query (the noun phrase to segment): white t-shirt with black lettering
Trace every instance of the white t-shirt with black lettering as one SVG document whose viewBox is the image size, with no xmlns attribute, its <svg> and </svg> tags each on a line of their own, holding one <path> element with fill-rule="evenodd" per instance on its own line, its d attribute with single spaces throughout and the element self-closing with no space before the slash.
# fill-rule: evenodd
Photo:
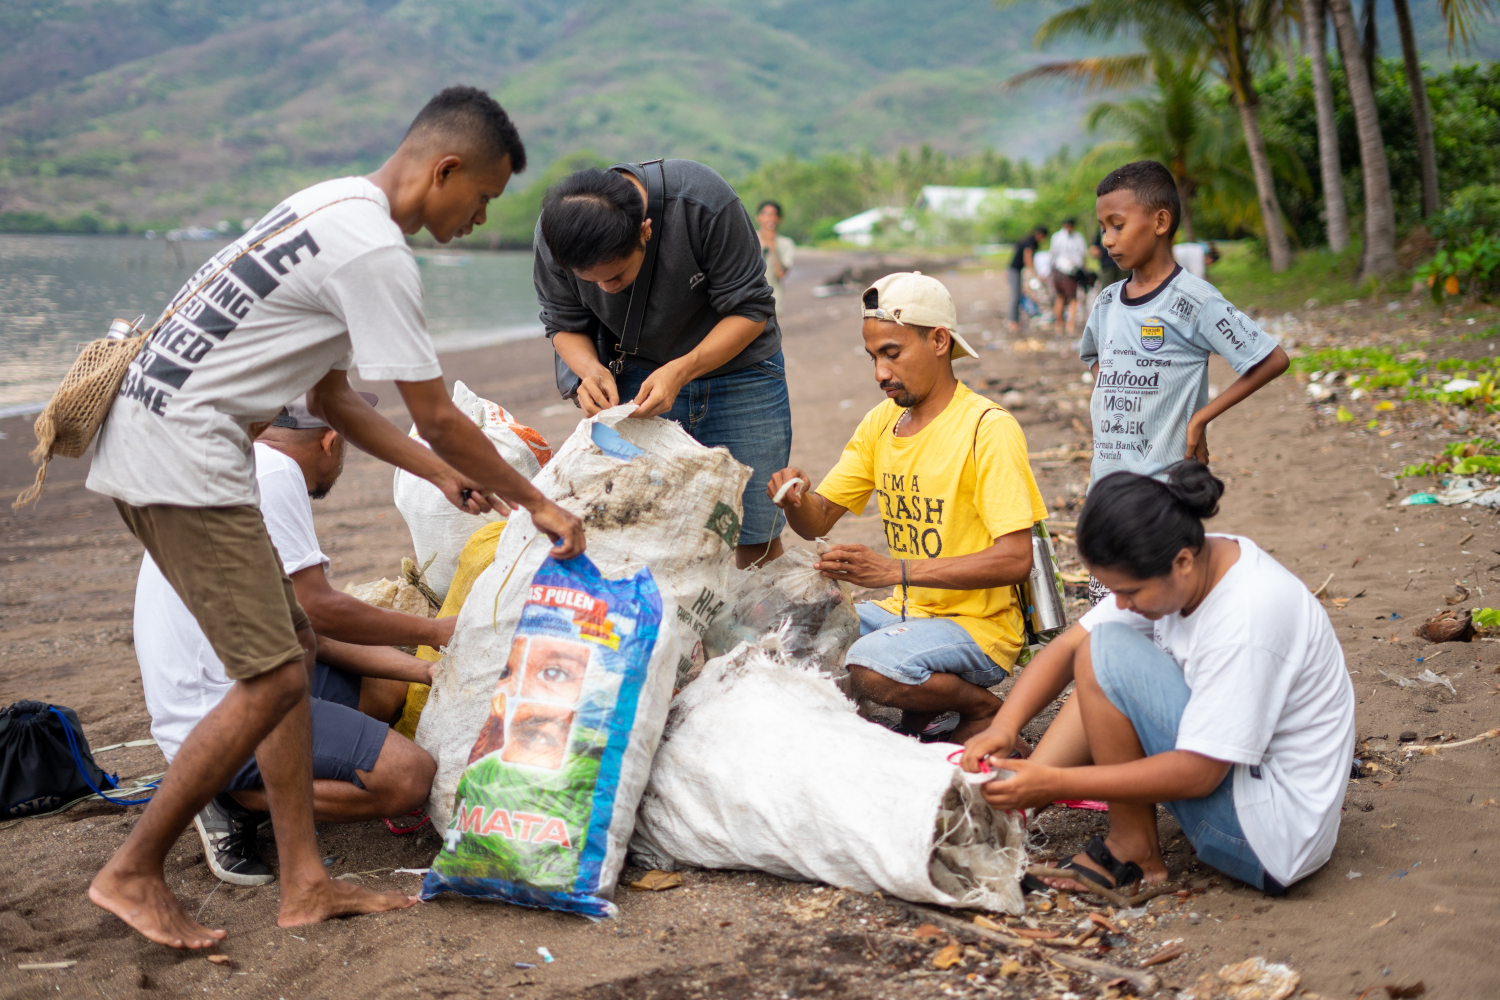
<svg viewBox="0 0 1500 1000">
<path fill-rule="evenodd" d="M 1354 694 L 1342 651 L 1326 612 L 1301 581 L 1246 537 L 1210 534 L 1239 543 L 1239 558 L 1191 615 L 1173 614 L 1155 621 L 1119 608 L 1112 595 L 1098 604 L 1078 622 L 1089 632 L 1106 621 L 1127 624 L 1152 640 L 1175 660 L 1191 693 L 1178 725 L 1176 748 L 1233 764 L 1233 804 L 1245 837 L 1266 871 L 1284 886 L 1309 875 L 1328 861 L 1336 840 L 1355 739 Z"/>
<path fill-rule="evenodd" d="M 317 184 L 288 198 L 242 237 L 219 252 L 186 283 L 174 301 L 189 299 L 154 335 L 134 361 L 100 433 L 87 485 L 91 489 L 136 505 L 228 506 L 256 504 L 257 492 L 249 427 L 271 421 L 285 403 L 303 395 L 332 369 L 357 366 L 362 377 L 373 380 L 423 381 L 442 373 L 424 325 L 421 276 L 382 191 L 364 177 L 348 177 Z M 261 236 L 305 218 L 245 255 L 198 291 L 209 277 Z"/>
<path fill-rule="evenodd" d="M 224 698 L 233 683 L 194 617 L 147 552 L 143 557 L 137 581 L 133 626 L 135 651 L 142 674 L 143 695 L 151 718 L 151 734 L 170 763 L 190 731 Z M 259 482 L 261 515 L 287 575 L 330 561 L 319 546 L 305 477 L 295 461 L 266 444 L 254 445 L 254 467 Z"/>
<path fill-rule="evenodd" d="M 1080 356 L 1086 365 L 1100 364 L 1089 408 L 1095 436 L 1090 485 L 1112 472 L 1126 471 L 1150 476 L 1185 457 L 1188 424 L 1192 415 L 1208 403 L 1208 357 L 1219 353 L 1237 373 L 1242 375 L 1274 350 L 1278 343 L 1226 300 L 1216 287 L 1177 266 L 1173 276 L 1139 299 L 1126 298 L 1124 280 L 1101 291 L 1083 333 Z"/>
</svg>

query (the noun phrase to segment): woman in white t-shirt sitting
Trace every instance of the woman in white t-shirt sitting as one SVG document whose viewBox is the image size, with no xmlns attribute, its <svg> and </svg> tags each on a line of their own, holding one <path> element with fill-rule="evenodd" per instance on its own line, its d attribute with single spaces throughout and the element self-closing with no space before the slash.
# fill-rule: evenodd
<svg viewBox="0 0 1500 1000">
<path fill-rule="evenodd" d="M 1215 515 L 1223 486 L 1204 466 L 1190 460 L 1164 470 L 1165 481 L 1123 472 L 1107 476 L 1092 488 L 1077 527 L 1078 549 L 1090 572 L 1114 593 L 1038 654 L 1020 677 L 989 729 L 967 742 L 962 765 L 973 772 L 985 761 L 1015 774 L 984 785 L 985 799 L 997 809 L 1037 808 L 1061 799 L 1103 799 L 1110 804 L 1110 831 L 1064 865 L 1078 878 L 1049 880 L 1059 888 L 1113 887 L 1167 879 L 1156 827 L 1156 803 L 1167 805 L 1202 862 L 1273 895 L 1327 863 L 1335 843 L 1354 741 L 1354 696 L 1340 647 L 1326 613 L 1304 584 L 1246 537 L 1204 534 L 1202 519 Z M 1028 760 L 1009 759 L 1022 728 L 1071 683 L 1076 688 Z"/>
</svg>

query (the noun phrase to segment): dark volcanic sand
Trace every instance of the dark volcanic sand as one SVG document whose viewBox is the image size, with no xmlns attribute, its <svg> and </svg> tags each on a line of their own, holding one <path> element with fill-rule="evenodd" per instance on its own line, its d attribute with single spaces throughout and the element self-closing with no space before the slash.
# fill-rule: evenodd
<svg viewBox="0 0 1500 1000">
<path fill-rule="evenodd" d="M 1249 534 L 1315 587 L 1332 572 L 1329 609 L 1354 672 L 1361 739 L 1386 735 L 1388 770 L 1350 784 L 1342 835 L 1329 865 L 1277 901 L 1197 868 L 1170 819 L 1162 824 L 1172 869 L 1208 891 L 1137 924 L 1111 960 L 1130 965 L 1165 941 L 1181 938 L 1189 954 L 1157 969 L 1170 986 L 1256 954 L 1294 966 L 1307 990 L 1329 997 L 1357 996 L 1368 988 L 1425 982 L 1428 998 L 1500 996 L 1495 857 L 1500 740 L 1399 763 L 1395 739 L 1402 730 L 1471 736 L 1498 724 L 1492 697 L 1500 649 L 1488 642 L 1430 647 L 1410 634 L 1461 578 L 1473 590 L 1500 586 L 1486 571 L 1497 543 L 1492 514 L 1456 508 L 1395 508 L 1388 472 L 1459 435 L 1424 425 L 1384 438 L 1316 418 L 1290 375 L 1218 422 L 1210 434 L 1217 470 L 1231 481 L 1217 529 Z M 940 974 L 910 933 L 919 921 L 897 904 L 749 873 L 686 872 L 684 887 L 660 894 L 620 892 L 621 919 L 594 925 L 577 918 L 448 898 L 402 912 L 287 931 L 275 927 L 276 889 L 221 886 L 206 869 L 196 836 L 186 833 L 168 859 L 168 880 L 189 909 L 230 934 L 218 951 L 236 960 L 232 969 L 146 943 L 85 898 L 87 883 L 140 813 L 97 803 L 0 827 L 0 997 L 127 997 L 204 993 L 276 998 L 433 995 L 455 997 L 1044 996 L 1100 994 L 1099 980 L 1046 977 L 1034 966 L 1014 980 L 995 979 L 1001 948 L 970 952 L 965 966 Z M 95 747 L 150 735 L 131 644 L 131 604 L 140 551 L 107 501 L 82 489 L 86 463 L 59 460 L 41 504 L 18 513 L 0 507 L 0 631 L 7 668 L 0 680 L 0 705 L 28 697 L 75 707 Z M 857 258 L 807 251 L 790 281 L 785 346 L 795 424 L 794 462 L 818 477 L 832 464 L 861 414 L 881 399 L 860 346 L 855 298 L 814 299 L 811 286 Z M 946 275 L 972 340 L 998 345 L 959 369 L 970 386 L 993 395 L 1014 386 L 1026 399 L 1017 410 L 1033 452 L 1087 443 L 1086 390 L 1078 361 L 1042 327 L 1015 344 L 1003 334 L 1004 272 L 974 269 Z M 391 470 L 355 453 L 337 490 L 314 507 L 337 585 L 394 575 L 410 540 L 391 500 Z M 529 341 L 443 357 L 445 370 L 561 443 L 578 417 L 556 403 L 546 342 Z M 371 823 L 321 829 L 321 843 L 337 874 L 427 865 L 439 842 L 430 831 L 400 839 Z M 1306 315 L 1296 335 L 1378 333 L 1396 326 L 1385 312 L 1361 306 Z M 0 485 L 14 493 L 30 480 L 28 420 L 0 420 Z M 1060 856 L 1103 827 L 1098 815 L 1056 811 L 1041 820 L 1049 842 L 1037 856 Z M 1049 509 L 1082 498 L 1087 463 L 1036 461 Z M 162 770 L 160 753 L 145 747 L 102 754 L 101 764 L 128 777 Z M 1377 667 L 1412 677 L 1425 666 L 1444 671 L 1457 688 L 1400 689 L 1379 677 Z M 879 545 L 877 518 L 845 518 L 835 537 Z M 367 884 L 415 892 L 418 877 L 386 871 L 363 877 Z M 17 971 L 17 963 L 76 960 L 67 971 Z M 862 780 L 863 770 L 828 762 L 829 781 Z M 405 426 L 397 395 L 384 385 L 382 410 Z M 542 965 L 538 945 L 557 957 Z"/>
</svg>

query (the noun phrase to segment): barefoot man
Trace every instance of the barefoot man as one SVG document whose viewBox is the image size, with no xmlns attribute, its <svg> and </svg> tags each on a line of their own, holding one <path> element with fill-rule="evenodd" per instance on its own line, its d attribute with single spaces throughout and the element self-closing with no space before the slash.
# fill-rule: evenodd
<svg viewBox="0 0 1500 1000">
<path fill-rule="evenodd" d="M 1047 514 L 1029 467 L 1025 436 L 1012 416 L 955 379 L 953 358 L 978 357 L 956 332 L 956 310 L 948 290 L 936 279 L 913 272 L 886 275 L 863 293 L 863 338 L 877 381 L 889 398 L 866 414 L 839 461 L 814 492 L 807 492 L 808 474 L 792 467 L 772 475 L 766 491 L 781 506 L 792 529 L 808 540 L 826 534 L 844 513 L 863 510 L 873 492 L 877 497 L 890 557 L 860 545 L 832 545 L 815 566 L 827 577 L 868 588 L 895 586 L 895 594 L 883 601 L 858 604 L 862 637 L 852 645 L 846 660 L 857 695 L 903 711 L 902 729 L 917 736 L 941 713 L 957 711 L 960 724 L 947 739 L 960 743 L 986 728 L 1002 701 L 988 690 L 1010 671 L 1024 643 L 1023 623 L 1014 585 L 1026 579 L 1031 569 L 1031 527 Z"/>
<path fill-rule="evenodd" d="M 254 754 L 274 826 L 281 876 L 280 927 L 411 906 L 416 900 L 330 879 L 318 852 L 313 822 L 309 681 L 318 641 L 262 522 L 251 443 L 289 400 L 306 394 L 308 408 L 355 446 L 435 483 L 456 506 L 477 513 L 501 502 L 525 506 L 554 542 L 553 556 L 569 559 L 585 547 L 581 522 L 545 498 L 502 460 L 474 423 L 451 404 L 424 322 L 420 276 L 404 237 L 425 227 L 442 243 L 484 222 L 487 205 L 525 165 L 525 149 L 503 109 L 479 89 L 454 87 L 440 93 L 417 116 L 394 156 L 372 175 L 326 181 L 293 195 L 196 273 L 173 300 L 180 307 L 135 360 L 99 438 L 87 486 L 115 499 L 122 516 L 198 623 L 234 685 L 181 745 L 158 791 L 126 840 L 89 886 L 90 898 L 154 942 L 181 948 L 209 948 L 226 935 L 187 916 L 164 882 L 163 859 L 192 819 Z M 381 417 L 349 386 L 347 372 L 356 362 L 364 379 L 394 380 L 430 452 Z"/>
</svg>

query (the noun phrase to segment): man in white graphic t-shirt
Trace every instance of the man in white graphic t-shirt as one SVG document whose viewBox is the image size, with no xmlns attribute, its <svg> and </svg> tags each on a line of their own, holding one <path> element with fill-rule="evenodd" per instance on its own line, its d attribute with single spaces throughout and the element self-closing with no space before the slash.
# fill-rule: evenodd
<svg viewBox="0 0 1500 1000">
<path fill-rule="evenodd" d="M 199 625 L 234 685 L 184 740 L 150 805 L 89 888 L 90 899 L 157 943 L 186 948 L 210 948 L 225 936 L 187 916 L 165 883 L 162 863 L 183 829 L 253 753 L 263 781 L 280 859 L 281 927 L 412 905 L 412 899 L 329 879 L 313 830 L 309 685 L 318 643 L 262 522 L 251 443 L 289 400 L 305 395 L 309 409 L 357 447 L 434 483 L 457 506 L 475 513 L 508 503 L 524 506 L 555 543 L 554 556 L 569 559 L 585 548 L 581 521 L 552 502 L 504 462 L 472 421 L 452 404 L 423 321 L 421 280 L 404 236 L 426 227 L 440 243 L 472 231 L 526 160 L 524 146 L 505 112 L 482 90 L 458 86 L 441 92 L 419 113 L 394 155 L 375 174 L 323 182 L 290 197 L 197 272 L 173 301 L 172 312 L 134 362 L 99 436 L 87 486 L 114 498 L 123 518 Z M 429 451 L 381 417 L 349 385 L 347 372 L 356 362 L 364 379 L 393 379 Z"/>
<path fill-rule="evenodd" d="M 324 570 L 329 563 L 316 534 L 311 500 L 327 495 L 341 475 L 346 446 L 337 432 L 307 410 L 305 400 L 293 400 L 257 440 L 254 449 L 261 514 L 274 547 L 317 634 L 317 663 L 310 678 L 314 813 L 320 824 L 402 816 L 400 822 L 385 821 L 394 834 L 415 831 L 426 818 L 412 813 L 427 800 L 436 769 L 431 756 L 389 726 L 404 705 L 409 681 L 431 685 L 431 664 L 394 647 L 426 645 L 439 649 L 451 640 L 456 618 L 434 619 L 377 607 L 331 588 Z M 235 685 L 192 614 L 147 553 L 142 560 L 135 594 L 134 643 L 152 735 L 169 763 L 191 731 Z M 257 852 L 258 826 L 265 819 L 264 782 L 253 755 L 194 819 L 210 870 L 224 883 L 255 886 L 275 880 Z M 377 397 L 362 393 L 373 406 Z"/>
</svg>

